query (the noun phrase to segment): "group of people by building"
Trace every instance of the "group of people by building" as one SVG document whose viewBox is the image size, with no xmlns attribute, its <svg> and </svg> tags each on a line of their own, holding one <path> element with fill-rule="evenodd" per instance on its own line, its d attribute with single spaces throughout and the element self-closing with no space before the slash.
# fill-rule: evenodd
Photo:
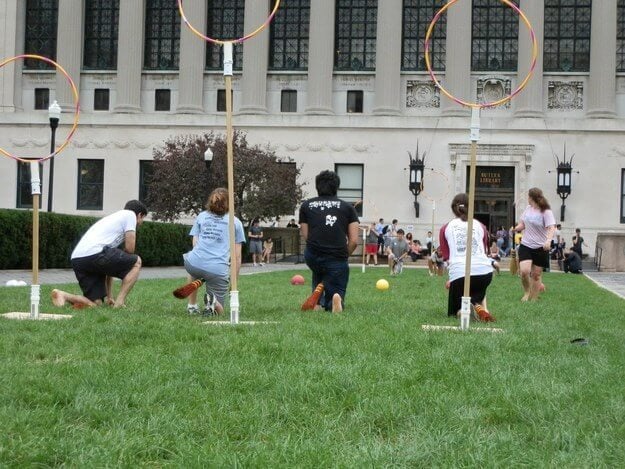
<svg viewBox="0 0 625 469">
<path fill-rule="evenodd" d="M 472 310 L 476 320 L 494 320 L 487 307 L 486 294 L 496 268 L 496 259 L 505 256 L 517 234 L 522 232 L 517 248 L 523 294 L 521 301 L 536 300 L 544 289 L 541 276 L 550 263 L 550 255 L 565 247 L 548 202 L 539 188 L 531 188 L 528 193 L 528 204 L 511 233 L 500 227 L 491 243 L 487 227 L 474 219 L 471 239 L 467 239 L 468 196 L 464 193 L 457 194 L 450 203 L 454 218 L 440 228 L 437 246 L 429 231 L 424 245 L 397 226 L 397 220 L 386 226 L 382 218 L 365 228 L 367 263 L 372 256 L 377 265 L 377 255 L 386 254 L 391 275 L 400 274 L 405 259 L 428 258 L 430 275 L 441 275 L 448 270 L 448 315 L 455 316 L 460 310 L 466 272 L 470 272 L 470 291 Z M 126 298 L 138 278 L 142 260 L 135 254 L 136 230 L 148 213 L 144 203 L 134 200 L 128 202 L 123 209 L 99 220 L 83 236 L 71 255 L 71 262 L 83 294 L 76 295 L 56 289 L 52 291 L 52 302 L 59 307 L 69 302 L 77 308 L 108 304 L 114 307 L 124 307 Z M 336 197 L 341 180 L 335 172 L 323 171 L 314 179 L 318 196 L 302 202 L 299 212 L 299 227 L 293 218 L 286 227 L 298 228 L 305 243 L 304 258 L 312 273 L 312 289 L 323 283 L 324 290 L 318 302 L 318 308 L 334 312 L 343 312 L 349 277 L 349 258 L 358 245 L 360 225 L 355 206 Z M 234 216 L 235 252 L 230 251 L 228 190 L 219 187 L 209 194 L 204 211 L 198 215 L 190 231 L 193 248 L 182 257 L 190 281 L 201 279 L 206 283 L 203 315 L 219 314 L 223 311 L 230 280 L 230 263 L 234 262 L 237 276 L 242 263 L 242 246 L 246 240 L 242 222 Z M 259 220 L 255 218 L 248 229 L 248 242 L 254 265 L 262 265 L 271 253 L 273 245 L 271 238 L 265 239 Z M 581 272 L 582 247 L 586 245 L 578 228 L 571 249 L 562 253 L 563 270 L 575 273 Z M 187 311 L 191 314 L 200 314 L 195 291 L 189 296 Z M 113 294 L 111 280 L 116 277 L 122 280 L 118 295 Z M 470 268 L 466 269 L 467 249 L 471 249 Z"/>
</svg>

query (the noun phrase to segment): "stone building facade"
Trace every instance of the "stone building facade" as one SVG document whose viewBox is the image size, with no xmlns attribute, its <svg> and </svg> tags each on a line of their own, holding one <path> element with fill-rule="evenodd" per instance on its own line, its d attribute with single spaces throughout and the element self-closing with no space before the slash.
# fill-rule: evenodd
<svg viewBox="0 0 625 469">
<path fill-rule="evenodd" d="M 470 111 L 449 99 L 435 87 L 423 65 L 423 35 L 432 16 L 445 2 L 441 0 L 284 0 L 272 27 L 235 49 L 235 73 L 233 78 L 234 126 L 247 132 L 249 142 L 272 145 L 280 156 L 291 157 L 301 169 L 306 195 L 314 195 L 314 176 L 322 169 L 336 169 L 342 177 L 341 196 L 360 203 L 363 221 L 396 218 L 419 237 L 450 218 L 449 202 L 455 193 L 466 190 L 469 141 Z M 154 0 L 115 0 L 96 2 L 78 0 L 3 0 L 0 5 L 0 60 L 24 53 L 45 53 L 45 43 L 33 41 L 33 8 L 55 18 L 51 54 L 78 82 L 82 112 L 78 130 L 67 150 L 55 157 L 53 211 L 100 216 L 118 209 L 127 199 L 142 197 L 153 148 L 170 136 L 225 131 L 224 76 L 214 64 L 220 60 L 219 50 L 208 46 L 189 31 L 175 11 L 162 13 L 174 3 Z M 525 205 L 527 188 L 542 187 L 558 217 L 561 203 L 556 191 L 556 159 L 574 155 L 571 194 L 567 199 L 563 233 L 569 242 L 575 227 L 581 228 L 592 254 L 596 232 L 623 231 L 625 224 L 625 6 L 621 0 L 577 0 L 568 8 L 558 0 L 519 0 L 518 4 L 533 26 L 538 42 L 537 66 L 525 89 L 510 103 L 481 111 L 478 159 L 476 214 L 491 227 L 512 224 Z M 513 10 L 494 0 L 461 0 L 448 9 L 434 33 L 432 59 L 443 86 L 463 99 L 487 102 L 512 92 L 528 73 L 533 51 L 529 31 Z M 50 136 L 46 105 L 57 100 L 63 109 L 56 142 L 63 141 L 71 124 L 72 94 L 63 75 L 17 60 L 0 68 L 0 148 L 23 157 L 49 154 Z M 265 20 L 274 2 L 254 0 L 219 2 L 184 0 L 186 14 L 199 30 L 250 32 Z M 14 160 L 4 157 L 0 161 L 0 208 L 28 207 L 24 172 Z M 413 194 L 409 190 L 409 154 L 415 156 L 417 145 L 426 165 L 418 218 L 415 214 Z M 42 208 L 47 207 L 49 162 L 43 168 Z M 112 51 L 116 56 L 114 65 L 101 68 L 99 61 Z M 100 28 L 104 24 L 114 28 L 114 39 Z"/>
</svg>

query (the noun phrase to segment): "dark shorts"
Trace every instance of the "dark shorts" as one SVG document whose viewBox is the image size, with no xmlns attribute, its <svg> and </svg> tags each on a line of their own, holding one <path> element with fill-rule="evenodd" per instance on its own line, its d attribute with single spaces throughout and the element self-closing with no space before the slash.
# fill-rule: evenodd
<svg viewBox="0 0 625 469">
<path fill-rule="evenodd" d="M 534 249 L 532 249 L 522 244 L 518 247 L 518 256 L 519 262 L 529 260 L 531 260 L 533 265 L 544 268 L 549 268 L 549 252 L 545 250 L 541 247 Z"/>
<path fill-rule="evenodd" d="M 105 281 L 107 276 L 123 279 L 137 262 L 138 256 L 134 254 L 129 254 L 120 249 L 107 247 L 100 253 L 90 256 L 80 258 L 72 259 L 71 263 L 82 292 L 85 297 L 92 301 L 100 300 L 106 297 L 106 286 Z"/>
<path fill-rule="evenodd" d="M 471 276 L 470 290 L 471 302 L 472 304 L 481 303 L 485 298 L 487 289 L 492 280 L 492 272 L 487 274 L 476 276 Z M 450 284 L 448 300 L 448 316 L 456 316 L 457 312 L 461 309 L 462 303 L 462 297 L 464 293 L 464 277 L 455 280 Z"/>
<path fill-rule="evenodd" d="M 263 246 L 262 241 L 253 239 L 255 240 L 250 240 L 249 247 L 249 252 L 253 254 L 262 254 L 263 250 Z"/>
</svg>

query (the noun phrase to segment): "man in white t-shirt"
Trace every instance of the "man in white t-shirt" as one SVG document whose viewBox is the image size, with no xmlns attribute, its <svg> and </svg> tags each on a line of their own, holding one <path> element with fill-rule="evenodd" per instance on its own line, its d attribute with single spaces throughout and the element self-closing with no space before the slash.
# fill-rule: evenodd
<svg viewBox="0 0 625 469">
<path fill-rule="evenodd" d="M 132 200 L 126 203 L 124 209 L 107 216 L 92 225 L 80 240 L 71 255 L 71 263 L 83 295 L 76 295 L 56 289 L 52 290 L 52 301 L 55 306 L 63 306 L 68 302 L 77 308 L 100 305 L 104 302 L 117 308 L 125 306 L 125 299 L 137 280 L 141 266 L 141 258 L 134 253 L 136 242 L 136 227 L 142 223 L 147 213 L 147 209 L 143 203 L 137 200 Z M 122 279 L 122 284 L 116 299 L 112 294 L 112 277 Z"/>
</svg>

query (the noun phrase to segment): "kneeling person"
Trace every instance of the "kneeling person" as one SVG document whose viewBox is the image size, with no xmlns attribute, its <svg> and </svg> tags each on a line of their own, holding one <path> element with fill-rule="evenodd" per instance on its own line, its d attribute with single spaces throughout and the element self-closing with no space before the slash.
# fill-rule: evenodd
<svg viewBox="0 0 625 469">
<path fill-rule="evenodd" d="M 404 236 L 404 230 L 400 228 L 396 231 L 397 237 L 391 241 L 389 247 L 387 248 L 388 260 L 391 275 L 402 272 L 403 262 L 404 258 L 410 253 L 410 247 Z"/>
<path fill-rule="evenodd" d="M 134 253 L 136 242 L 136 227 L 142 223 L 147 213 L 146 205 L 137 200 L 132 200 L 126 203 L 124 209 L 102 218 L 89 228 L 72 252 L 71 263 L 83 295 L 77 295 L 55 289 L 52 292 L 52 301 L 55 306 L 62 306 L 68 302 L 77 307 L 81 307 L 101 305 L 104 301 L 114 307 L 124 307 L 126 297 L 136 282 L 141 268 L 141 258 Z M 122 283 L 116 299 L 112 294 L 112 283 L 113 277 L 121 279 Z"/>
</svg>

